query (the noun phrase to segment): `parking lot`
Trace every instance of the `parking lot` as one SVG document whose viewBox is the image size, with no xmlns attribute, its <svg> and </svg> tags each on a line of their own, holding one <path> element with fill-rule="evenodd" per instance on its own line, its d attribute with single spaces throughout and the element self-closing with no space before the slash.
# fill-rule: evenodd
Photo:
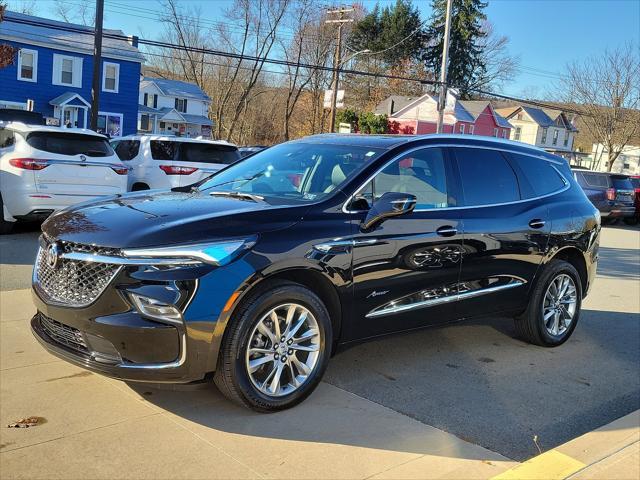
<svg viewBox="0 0 640 480">
<path fill-rule="evenodd" d="M 516 340 L 510 319 L 490 318 L 383 339 L 354 347 L 333 358 L 323 384 L 308 402 L 290 411 L 272 415 L 252 414 L 228 404 L 211 386 L 167 388 L 122 383 L 83 371 L 51 357 L 32 339 L 27 322 L 33 310 L 27 290 L 37 241 L 37 227 L 26 226 L 13 235 L 0 238 L 2 305 L 1 459 L 4 477 L 149 477 L 365 477 L 375 475 L 403 478 L 401 466 L 409 464 L 428 470 L 429 474 L 489 478 L 522 461 L 617 419 L 640 408 L 640 229 L 623 225 L 603 228 L 598 278 L 586 302 L 576 332 L 564 346 L 546 350 Z M 39 426 L 27 429 L 5 429 L 6 424 L 31 415 L 44 418 Z"/>
</svg>

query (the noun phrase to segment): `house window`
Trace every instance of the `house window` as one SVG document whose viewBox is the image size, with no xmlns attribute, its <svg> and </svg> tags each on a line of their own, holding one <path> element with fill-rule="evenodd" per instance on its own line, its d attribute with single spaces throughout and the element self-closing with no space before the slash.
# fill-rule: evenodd
<svg viewBox="0 0 640 480">
<path fill-rule="evenodd" d="M 186 113 L 187 109 L 187 99 L 183 99 L 177 98 L 175 100 L 175 108 L 178 112 L 185 113 Z"/>
<path fill-rule="evenodd" d="M 543 128 L 541 138 L 541 143 L 544 144 L 547 142 L 547 138 L 548 128 Z"/>
<path fill-rule="evenodd" d="M 142 114 L 140 118 L 140 130 L 145 131 L 150 131 L 150 116 L 146 114 Z"/>
<path fill-rule="evenodd" d="M 103 69 L 102 90 L 106 92 L 118 93 L 119 84 L 119 64 L 115 63 L 107 62 L 103 62 Z"/>
<path fill-rule="evenodd" d="M 473 135 L 474 133 L 474 125 L 469 125 L 469 131 L 468 131 L 470 135 Z"/>
<path fill-rule="evenodd" d="M 515 129 L 514 139 L 517 141 L 520 141 L 521 139 L 521 127 L 517 126 Z"/>
<path fill-rule="evenodd" d="M 558 138 L 559 134 L 559 130 L 558 129 L 554 129 L 553 134 L 552 144 L 555 145 L 557 145 Z"/>
<path fill-rule="evenodd" d="M 27 110 L 27 106 L 26 103 L 9 101 L 0 100 L 0 109 L 8 109 L 23 110 Z"/>
<path fill-rule="evenodd" d="M 80 88 L 82 85 L 82 65 L 83 59 L 79 57 L 76 57 L 54 54 L 53 63 L 53 74 L 52 83 L 55 85 L 60 85 Z"/>
<path fill-rule="evenodd" d="M 564 141 L 563 143 L 565 147 L 567 147 L 569 142 L 570 133 L 569 131 L 565 131 Z"/>
<path fill-rule="evenodd" d="M 462 124 L 459 126 L 459 130 L 460 134 L 465 134 L 465 126 L 466 125 Z"/>
<path fill-rule="evenodd" d="M 18 57 L 18 80 L 28 81 L 33 82 L 37 82 L 37 65 L 38 53 L 36 50 L 24 49 L 20 49 Z"/>
<path fill-rule="evenodd" d="M 498 128 L 494 128 L 493 135 L 494 137 L 498 138 L 499 136 L 499 132 Z"/>
<path fill-rule="evenodd" d="M 119 113 L 103 112 L 99 112 L 98 119 L 97 132 L 107 135 L 110 137 L 118 137 L 122 136 L 123 115 Z"/>
<path fill-rule="evenodd" d="M 508 138 L 508 131 L 507 129 L 503 129 L 503 138 L 506 139 Z"/>
<path fill-rule="evenodd" d="M 158 95 L 154 94 L 144 93 L 143 100 L 143 105 L 144 105 L 151 108 L 157 108 Z"/>
<path fill-rule="evenodd" d="M 630 169 L 630 164 L 628 163 L 624 163 L 623 166 L 624 169 Z"/>
</svg>

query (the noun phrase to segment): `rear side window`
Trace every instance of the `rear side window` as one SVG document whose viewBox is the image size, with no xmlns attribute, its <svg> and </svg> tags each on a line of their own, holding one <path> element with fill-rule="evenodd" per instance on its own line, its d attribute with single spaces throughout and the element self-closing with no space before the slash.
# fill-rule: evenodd
<svg viewBox="0 0 640 480">
<path fill-rule="evenodd" d="M 124 140 L 112 143 L 114 149 L 120 160 L 127 161 L 131 160 L 138 155 L 140 145 L 140 141 L 136 140 Z"/>
<path fill-rule="evenodd" d="M 230 145 L 220 145 L 204 143 L 186 142 L 181 142 L 179 160 L 189 162 L 196 162 L 218 164 L 230 164 L 241 158 L 237 148 Z"/>
<path fill-rule="evenodd" d="M 465 201 L 465 205 L 472 206 L 505 203 L 520 200 L 519 187 L 516 174 L 501 153 L 496 150 L 464 148 L 454 148 L 459 167 Z"/>
<path fill-rule="evenodd" d="M 158 160 L 173 160 L 176 158 L 177 148 L 177 142 L 171 141 L 165 141 L 154 140 L 150 141 L 151 153 L 153 159 Z"/>
<path fill-rule="evenodd" d="M 523 192 L 523 197 L 543 196 L 557 191 L 561 189 L 565 186 L 565 182 L 554 167 L 549 162 L 530 156 L 510 153 L 509 154 L 524 177 L 525 182 L 521 183 L 528 183 L 527 188 L 521 185 Z"/>
<path fill-rule="evenodd" d="M 66 155 L 76 155 L 83 154 L 90 157 L 104 157 L 113 155 L 113 151 L 106 139 L 93 136 L 73 133 L 43 132 L 33 132 L 27 136 L 26 141 L 32 148 L 50 153 Z"/>
<path fill-rule="evenodd" d="M 0 148 L 7 148 L 15 144 L 15 136 L 14 132 L 3 128 L 4 129 L 0 129 Z"/>
<path fill-rule="evenodd" d="M 607 188 L 610 186 L 608 178 L 606 175 L 589 173 L 585 172 L 579 172 L 587 186 L 605 188 Z"/>
<path fill-rule="evenodd" d="M 630 180 L 634 188 L 638 189 L 639 187 L 640 189 L 640 178 L 632 177 Z"/>
</svg>

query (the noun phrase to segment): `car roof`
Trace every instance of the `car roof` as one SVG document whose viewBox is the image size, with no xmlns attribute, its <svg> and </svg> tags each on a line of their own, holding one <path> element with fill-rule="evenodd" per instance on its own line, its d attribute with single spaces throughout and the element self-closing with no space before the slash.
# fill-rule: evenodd
<svg viewBox="0 0 640 480">
<path fill-rule="evenodd" d="M 92 130 L 81 128 L 73 128 L 39 125 L 27 124 L 20 122 L 0 122 L 0 127 L 8 128 L 14 131 L 22 133 L 41 132 L 52 132 L 70 134 L 78 134 L 95 136 L 97 137 L 106 139 L 107 137 Z"/>
<path fill-rule="evenodd" d="M 144 138 L 147 138 L 151 140 L 170 141 L 197 143 L 205 143 L 210 144 L 232 146 L 236 147 L 235 144 L 222 140 L 213 140 L 174 136 L 170 135 L 150 134 L 135 134 L 116 138 L 112 138 L 112 140 L 140 140 Z"/>
</svg>

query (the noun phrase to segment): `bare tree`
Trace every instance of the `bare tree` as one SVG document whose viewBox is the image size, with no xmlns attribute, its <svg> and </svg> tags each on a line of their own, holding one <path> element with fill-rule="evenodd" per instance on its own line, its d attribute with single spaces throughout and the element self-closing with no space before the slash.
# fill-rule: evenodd
<svg viewBox="0 0 640 480">
<path fill-rule="evenodd" d="M 15 60 L 16 50 L 15 48 L 7 44 L 0 44 L 0 68 L 4 68 L 9 66 L 13 64 Z M 4 2 L 0 2 L 0 22 L 3 22 L 5 12 L 7 8 L 7 6 Z"/>
<path fill-rule="evenodd" d="M 36 12 L 36 0 L 12 0 L 8 6 L 13 11 L 21 13 L 28 15 L 34 15 Z"/>
<path fill-rule="evenodd" d="M 55 0 L 55 6 L 54 10 L 57 16 L 61 18 L 64 21 L 70 23 L 75 23 L 87 26 L 93 26 L 95 23 L 95 7 L 94 2 L 82 1 L 80 3 L 70 2 L 66 0 Z"/>
<path fill-rule="evenodd" d="M 582 112 L 582 123 L 597 142 L 603 144 L 609 158 L 607 170 L 610 171 L 616 159 L 634 136 L 640 133 L 640 113 L 637 109 L 640 105 L 640 61 L 637 48 L 634 44 L 630 43 L 624 46 L 611 50 L 607 50 L 601 55 L 592 57 L 582 62 L 575 62 L 569 65 L 560 88 L 566 101 L 576 104 Z"/>
</svg>

